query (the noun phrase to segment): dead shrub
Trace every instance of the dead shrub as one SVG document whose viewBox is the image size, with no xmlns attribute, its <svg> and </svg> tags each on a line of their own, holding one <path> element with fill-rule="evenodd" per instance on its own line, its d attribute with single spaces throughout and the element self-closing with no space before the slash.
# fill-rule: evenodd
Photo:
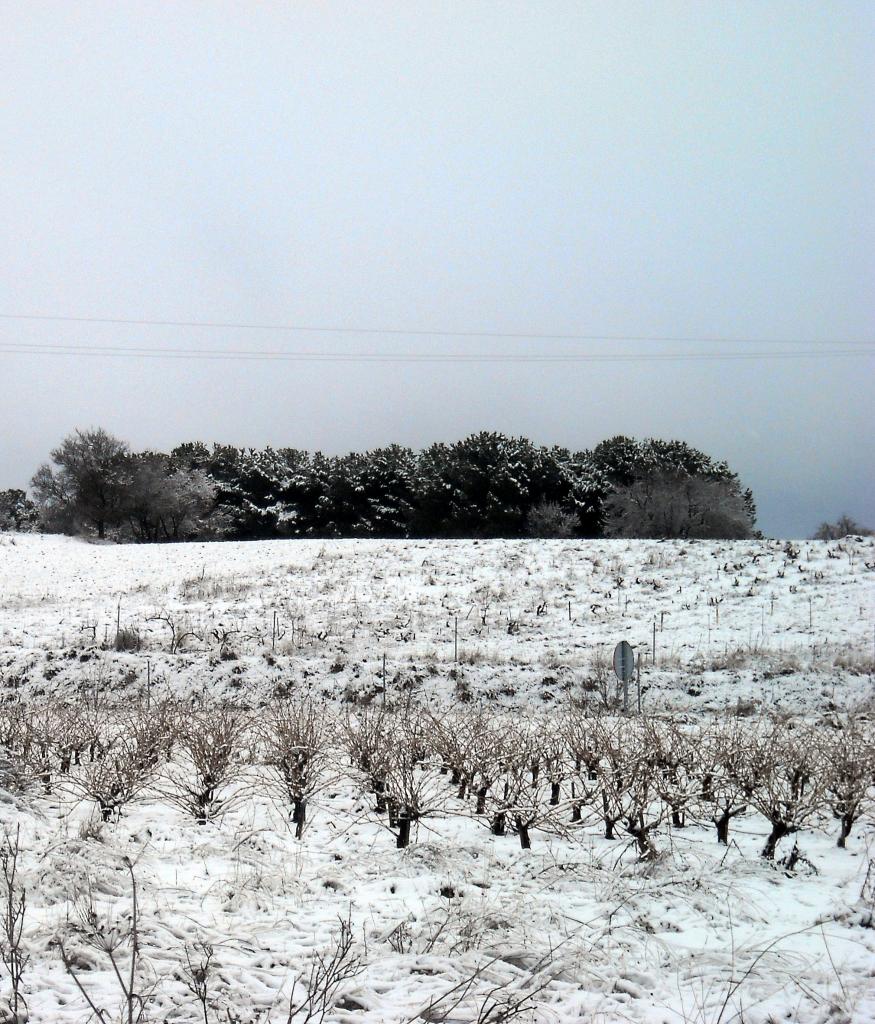
<svg viewBox="0 0 875 1024">
<path fill-rule="evenodd" d="M 308 800 L 328 782 L 326 771 L 329 760 L 329 739 L 331 732 L 331 723 L 326 709 L 309 699 L 299 700 L 274 701 L 268 708 L 261 732 L 265 753 L 265 760 L 289 805 L 296 838 L 301 840 L 305 824 Z"/>
<path fill-rule="evenodd" d="M 176 731 L 178 757 L 162 771 L 161 791 L 165 796 L 192 816 L 199 825 L 216 818 L 228 807 L 234 796 L 226 791 L 229 784 L 239 778 L 246 762 L 243 745 L 249 722 L 241 710 L 226 705 L 198 710 L 190 710 L 177 716 Z"/>
</svg>

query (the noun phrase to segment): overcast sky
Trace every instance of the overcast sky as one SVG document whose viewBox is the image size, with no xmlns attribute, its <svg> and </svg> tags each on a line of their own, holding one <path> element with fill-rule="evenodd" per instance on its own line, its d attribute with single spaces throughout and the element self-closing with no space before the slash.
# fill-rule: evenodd
<svg viewBox="0 0 875 1024">
<path fill-rule="evenodd" d="M 760 339 L 756 344 L 431 337 L 109 325 L 0 319 L 0 347 L 9 343 L 373 353 L 639 354 L 811 350 L 804 342 L 875 343 L 875 5 L 863 2 L 426 3 L 8 2 L 0 2 L 0 313 L 469 332 Z M 0 487 L 23 486 L 51 448 L 75 426 L 102 425 L 139 448 L 168 448 L 184 440 L 300 447 L 334 454 L 398 441 L 416 447 L 487 428 L 581 449 L 615 434 L 680 438 L 730 463 L 754 491 L 766 533 L 800 537 L 844 511 L 875 525 L 875 423 L 872 348 L 867 355 L 777 359 L 544 363 L 315 363 L 0 353 Z"/>
</svg>

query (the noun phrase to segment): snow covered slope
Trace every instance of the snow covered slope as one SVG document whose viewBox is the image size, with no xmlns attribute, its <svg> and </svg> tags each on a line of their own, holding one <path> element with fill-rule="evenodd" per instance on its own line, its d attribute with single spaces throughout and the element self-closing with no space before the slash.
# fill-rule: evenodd
<svg viewBox="0 0 875 1024">
<path fill-rule="evenodd" d="M 485 541 L 481 542 L 295 541 L 147 546 L 94 545 L 66 538 L 8 534 L 0 540 L 0 684 L 32 695 L 97 687 L 119 693 L 145 690 L 148 677 L 159 691 L 233 696 L 255 702 L 274 691 L 311 689 L 328 697 L 350 697 L 382 686 L 385 655 L 387 688 L 409 688 L 431 699 L 453 699 L 473 693 L 507 705 L 550 702 L 602 687 L 602 670 L 618 640 L 627 639 L 641 655 L 645 708 L 714 709 L 742 701 L 799 711 L 852 704 L 872 694 L 875 545 L 871 538 L 833 542 Z"/>
</svg>

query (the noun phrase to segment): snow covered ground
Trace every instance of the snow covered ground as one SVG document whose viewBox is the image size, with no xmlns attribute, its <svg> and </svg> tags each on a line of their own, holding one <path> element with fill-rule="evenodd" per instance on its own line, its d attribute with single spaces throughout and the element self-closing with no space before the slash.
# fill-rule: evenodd
<svg viewBox="0 0 875 1024">
<path fill-rule="evenodd" d="M 154 546 L 92 545 L 64 537 L 0 536 L 0 684 L 30 696 L 100 687 L 118 696 L 145 691 L 149 678 L 156 691 L 258 700 L 273 691 L 311 689 L 332 699 L 382 687 L 385 655 L 387 688 L 409 687 L 424 699 L 452 699 L 465 690 L 508 706 L 550 703 L 579 693 L 599 660 L 608 661 L 616 643 L 625 638 L 641 653 L 644 708 L 720 709 L 740 701 L 801 712 L 855 703 L 872 695 L 875 544 L 872 539 L 828 542 L 781 542 L 490 541 L 476 542 L 285 541 Z M 117 628 L 131 632 L 134 650 L 114 652 Z"/>
<path fill-rule="evenodd" d="M 641 864 L 627 836 L 607 841 L 597 819 L 572 832 L 533 830 L 532 850 L 522 850 L 516 836 L 495 837 L 447 786 L 437 812 L 417 824 L 410 847 L 402 850 L 340 754 L 335 778 L 313 801 L 300 842 L 261 767 L 247 767 L 235 781 L 238 796 L 217 819 L 200 825 L 152 786 L 104 825 L 72 778 L 0 794 L 0 827 L 20 830 L 19 883 L 27 887 L 24 989 L 32 1022 L 79 1024 L 91 1018 L 85 992 L 111 1021 L 129 1019 L 106 949 L 131 930 L 131 864 L 137 885 L 140 991 L 153 993 L 144 1020 L 249 1023 L 306 1019 L 299 1006 L 319 955 L 330 957 L 348 920 L 356 968 L 338 989 L 323 1019 L 335 1022 L 679 1022 L 875 1021 L 875 824 L 870 813 L 855 828 L 844 851 L 835 848 L 836 823 L 820 817 L 797 836 L 803 859 L 792 873 L 759 857 L 768 823 L 752 810 L 733 820 L 729 847 L 718 845 L 710 822 L 659 828 L 657 861 Z M 339 716 L 364 701 L 410 701 L 432 707 L 486 704 L 505 714 L 552 717 L 572 699 L 617 707 L 608 664 L 614 644 L 627 638 L 642 655 L 643 710 L 694 724 L 739 711 L 747 723 L 768 711 L 803 717 L 819 729 L 850 707 L 872 717 L 874 542 L 653 542 L 279 542 L 146 547 L 95 545 L 56 537 L 4 536 L 0 538 L 0 683 L 9 708 L 107 696 L 122 708 L 168 696 L 237 702 L 252 709 L 275 694 L 309 694 L 334 706 Z M 131 945 L 123 941 L 116 954 L 126 981 Z M 194 991 L 201 977 L 207 989 L 205 1010 Z M 0 993 L 9 993 L 9 971 L 0 967 Z M 198 973 L 207 946 L 214 951 L 207 971 Z M 62 940 L 74 973 L 60 959 Z"/>
</svg>

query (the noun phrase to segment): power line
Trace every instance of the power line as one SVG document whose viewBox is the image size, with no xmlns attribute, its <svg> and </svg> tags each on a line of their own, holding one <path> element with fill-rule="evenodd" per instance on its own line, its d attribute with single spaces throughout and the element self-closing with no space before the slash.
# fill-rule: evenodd
<svg viewBox="0 0 875 1024">
<path fill-rule="evenodd" d="M 0 342 L 0 352 L 8 354 L 70 356 L 104 356 L 116 358 L 149 358 L 255 361 L 331 363 L 352 362 L 375 363 L 585 363 L 608 362 L 679 362 L 764 359 L 783 360 L 875 355 L 875 348 L 828 349 L 823 348 L 788 351 L 752 351 L 681 353 L 584 353 L 578 352 L 551 354 L 476 353 L 331 352 L 307 351 L 174 348 L 23 343 Z"/>
<path fill-rule="evenodd" d="M 437 329 L 353 327 L 330 325 L 213 321 L 145 319 L 76 316 L 45 314 L 22 314 L 0 313 L 0 319 L 20 321 L 74 323 L 100 325 L 189 328 L 194 329 L 223 329 L 345 335 L 432 337 L 451 338 L 483 338 L 517 340 L 599 341 L 707 344 L 809 345 L 872 345 L 872 340 L 774 338 L 710 336 L 653 335 L 576 333 L 441 330 Z"/>
</svg>

